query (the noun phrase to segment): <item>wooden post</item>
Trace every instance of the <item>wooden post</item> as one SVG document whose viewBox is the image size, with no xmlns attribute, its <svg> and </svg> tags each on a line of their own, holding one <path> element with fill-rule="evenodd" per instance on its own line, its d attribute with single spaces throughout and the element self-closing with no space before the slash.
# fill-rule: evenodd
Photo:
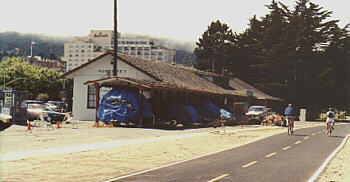
<svg viewBox="0 0 350 182">
<path fill-rule="evenodd" d="M 95 124 L 98 124 L 99 120 L 97 116 L 97 115 L 99 104 L 100 96 L 99 98 L 100 92 L 100 86 L 96 83 L 94 83 L 96 98 L 96 103 L 95 108 L 96 106 L 95 117 Z"/>
<path fill-rule="evenodd" d="M 141 88 L 139 88 L 138 105 L 139 103 L 139 119 L 138 117 L 140 127 L 143 127 L 143 116 L 142 111 L 143 113 L 142 101 L 143 89 Z"/>
<path fill-rule="evenodd" d="M 159 107 L 160 101 L 160 95 L 161 93 L 159 89 L 157 91 L 157 108 L 156 106 L 157 110 L 156 111 L 158 117 L 159 115 L 159 111 L 160 105 Z"/>
</svg>

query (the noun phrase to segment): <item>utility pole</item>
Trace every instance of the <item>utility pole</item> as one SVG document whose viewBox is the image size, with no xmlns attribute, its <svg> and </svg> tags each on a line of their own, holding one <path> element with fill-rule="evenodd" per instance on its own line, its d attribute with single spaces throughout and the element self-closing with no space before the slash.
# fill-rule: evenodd
<svg viewBox="0 0 350 182">
<path fill-rule="evenodd" d="M 118 43 L 118 39 L 117 22 L 117 0 L 114 0 L 114 53 L 113 60 L 114 58 L 113 65 L 113 76 L 117 76 L 117 57 Z"/>
<path fill-rule="evenodd" d="M 33 46 L 35 43 L 33 40 L 31 43 L 31 56 L 30 56 L 32 59 L 33 55 L 32 57 L 32 52 Z"/>
</svg>

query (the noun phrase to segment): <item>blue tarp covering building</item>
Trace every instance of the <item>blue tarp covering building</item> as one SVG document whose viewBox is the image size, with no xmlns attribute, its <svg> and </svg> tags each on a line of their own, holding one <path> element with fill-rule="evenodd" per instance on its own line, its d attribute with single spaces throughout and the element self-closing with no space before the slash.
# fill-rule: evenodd
<svg viewBox="0 0 350 182">
<path fill-rule="evenodd" d="M 196 111 L 194 107 L 190 105 L 185 105 L 178 103 L 171 102 L 167 102 L 162 104 L 163 109 L 161 114 L 162 119 L 169 121 L 170 120 L 174 120 L 179 121 L 183 123 L 197 123 L 198 121 L 198 116 Z"/>
<path fill-rule="evenodd" d="M 152 117 L 152 110 L 150 105 L 142 94 L 141 96 L 140 105 L 138 101 L 139 94 L 136 90 L 127 88 L 114 88 L 104 96 L 98 109 L 97 115 L 100 121 L 107 122 L 113 121 L 117 121 L 125 123 L 130 122 L 137 123 L 139 118 L 140 117 L 147 118 Z M 142 108 L 142 113 L 140 113 L 140 108 Z"/>
<path fill-rule="evenodd" d="M 211 102 L 207 101 L 201 101 L 198 108 L 199 117 L 204 118 L 220 118 L 220 109 Z"/>
</svg>

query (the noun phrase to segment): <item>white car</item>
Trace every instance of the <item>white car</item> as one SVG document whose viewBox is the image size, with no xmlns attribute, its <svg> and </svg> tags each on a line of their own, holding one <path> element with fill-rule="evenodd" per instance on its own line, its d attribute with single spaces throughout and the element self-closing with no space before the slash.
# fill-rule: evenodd
<svg viewBox="0 0 350 182">
<path fill-rule="evenodd" d="M 247 113 L 245 114 L 249 117 L 258 117 L 266 115 L 268 112 L 268 108 L 264 106 L 250 106 Z"/>
<path fill-rule="evenodd" d="M 11 126 L 12 122 L 12 118 L 11 116 L 6 114 L 1 114 L 0 112 L 0 131 L 2 131 Z"/>
</svg>

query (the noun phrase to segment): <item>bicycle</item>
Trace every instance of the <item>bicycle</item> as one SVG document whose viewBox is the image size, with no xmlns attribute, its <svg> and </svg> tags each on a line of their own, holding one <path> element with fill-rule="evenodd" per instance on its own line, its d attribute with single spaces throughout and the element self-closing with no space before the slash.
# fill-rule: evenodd
<svg viewBox="0 0 350 182">
<path fill-rule="evenodd" d="M 327 135 L 330 136 L 331 136 L 333 129 L 333 127 L 332 122 L 328 122 L 327 125 Z"/>
<path fill-rule="evenodd" d="M 287 116 L 286 118 L 288 126 L 288 135 L 291 135 L 295 132 L 293 131 L 294 125 L 293 118 L 291 116 Z"/>
</svg>

